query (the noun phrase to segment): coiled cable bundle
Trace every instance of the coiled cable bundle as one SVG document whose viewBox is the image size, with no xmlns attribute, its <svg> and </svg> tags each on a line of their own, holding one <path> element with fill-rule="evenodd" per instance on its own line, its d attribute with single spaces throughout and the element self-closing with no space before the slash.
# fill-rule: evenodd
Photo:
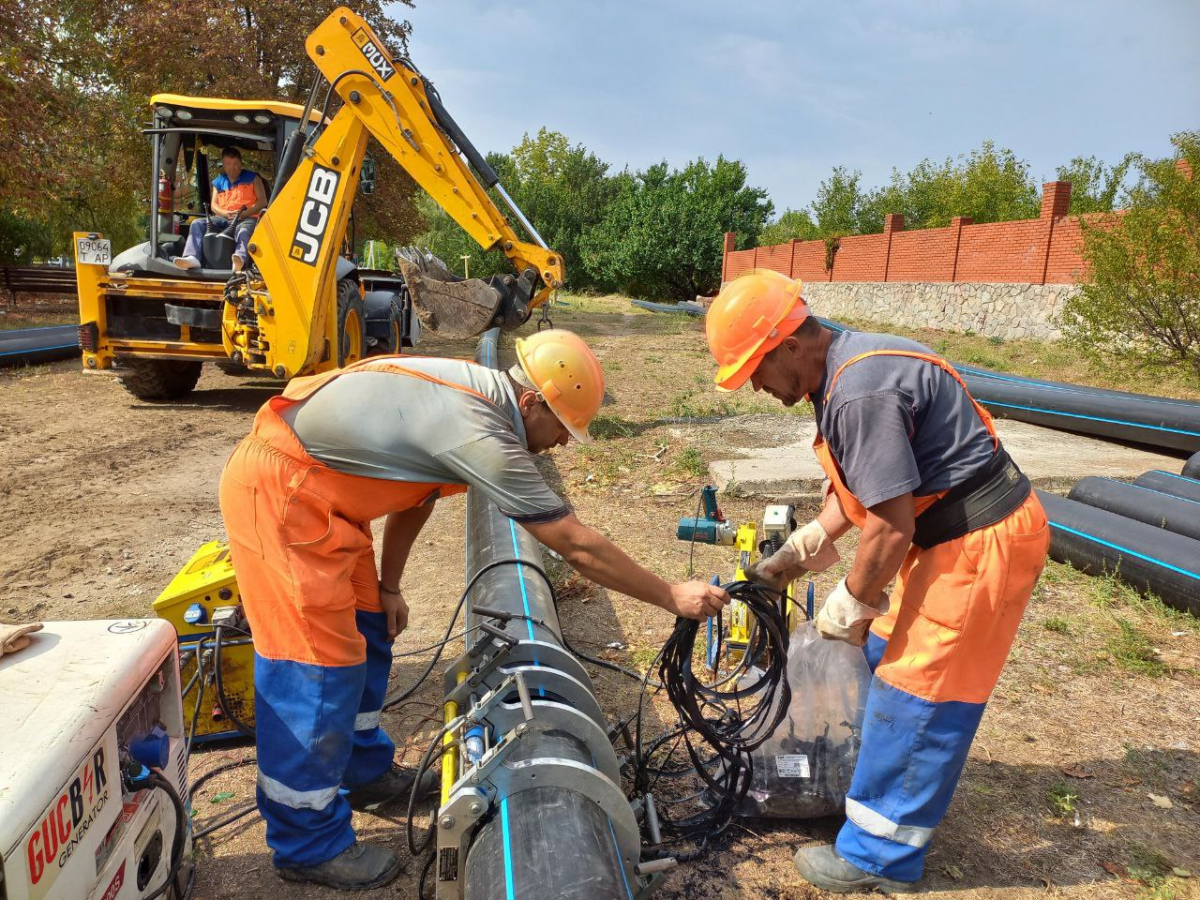
<svg viewBox="0 0 1200 900">
<path fill-rule="evenodd" d="M 770 738 L 788 711 L 791 695 L 786 673 L 789 637 L 785 600 L 779 591 L 744 580 L 723 586 L 730 596 L 745 603 L 753 624 L 748 647 L 741 662 L 732 673 L 707 682 L 692 668 L 698 658 L 696 644 L 699 622 L 680 618 L 664 646 L 659 663 L 659 676 L 682 723 L 682 740 L 695 772 L 705 784 L 709 808 L 687 819 L 673 823 L 680 836 L 709 835 L 724 828 L 749 789 L 753 775 L 752 752 Z"/>
</svg>

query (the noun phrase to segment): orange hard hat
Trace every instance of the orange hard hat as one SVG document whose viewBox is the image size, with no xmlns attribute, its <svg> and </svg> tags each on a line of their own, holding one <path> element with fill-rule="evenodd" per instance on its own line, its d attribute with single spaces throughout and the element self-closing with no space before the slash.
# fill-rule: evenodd
<svg viewBox="0 0 1200 900">
<path fill-rule="evenodd" d="M 605 388 L 603 371 L 597 358 L 583 340 L 573 332 L 559 329 L 549 329 L 515 341 L 515 351 L 520 367 L 550 409 L 574 437 L 581 442 L 589 442 L 588 427 L 602 404 Z"/>
<path fill-rule="evenodd" d="M 770 270 L 757 270 L 742 275 L 725 285 L 708 310 L 706 318 L 706 331 L 709 350 L 719 367 L 714 380 L 719 391 L 736 391 L 749 379 L 763 357 L 790 336 L 809 315 L 809 309 L 802 297 L 802 282 Z"/>
</svg>

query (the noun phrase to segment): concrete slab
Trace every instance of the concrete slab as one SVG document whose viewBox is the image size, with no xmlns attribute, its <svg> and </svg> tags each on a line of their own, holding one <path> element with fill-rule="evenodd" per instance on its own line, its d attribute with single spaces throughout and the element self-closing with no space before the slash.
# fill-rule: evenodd
<svg viewBox="0 0 1200 900">
<path fill-rule="evenodd" d="M 1097 475 L 1129 480 L 1152 468 L 1177 472 L 1182 464 L 1180 458 L 1010 420 L 997 420 L 997 430 L 1007 450 L 1037 487 L 1052 490 L 1068 488 L 1085 475 Z M 740 457 L 715 461 L 709 467 L 716 487 L 723 491 L 735 482 L 736 489 L 747 494 L 774 496 L 814 495 L 820 491 L 823 475 L 811 449 L 816 422 L 800 420 L 796 425 L 797 441 L 784 445 L 762 448 L 731 448 Z"/>
</svg>

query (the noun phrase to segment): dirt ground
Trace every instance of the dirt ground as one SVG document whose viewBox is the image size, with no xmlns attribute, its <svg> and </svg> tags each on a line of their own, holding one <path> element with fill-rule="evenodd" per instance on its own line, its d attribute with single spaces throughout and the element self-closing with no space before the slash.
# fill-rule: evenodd
<svg viewBox="0 0 1200 900">
<path fill-rule="evenodd" d="M 928 891 L 953 899 L 1072 897 L 1165 900 L 1200 895 L 1200 623 L 1102 580 L 1050 563 L 1034 595 L 1009 663 L 989 707 L 953 804 L 928 856 Z M 146 615 L 152 600 L 202 542 L 224 535 L 215 497 L 220 468 L 259 406 L 278 389 L 272 382 L 235 379 L 209 369 L 189 402 L 158 406 L 135 401 L 107 376 L 83 374 L 70 363 L 0 372 L 0 536 L 6 551 L 0 563 L 0 616 L 21 621 Z M 604 531 L 644 564 L 672 580 L 688 574 L 689 552 L 674 536 L 676 519 L 693 513 L 708 463 L 729 447 L 763 446 L 790 437 L 803 411 L 785 411 L 754 394 L 718 395 L 712 387 L 700 324 L 685 317 L 644 313 L 615 298 L 571 298 L 569 307 L 555 311 L 556 324 L 580 331 L 598 351 L 609 377 L 609 400 L 594 430 L 601 439 L 589 447 L 570 446 L 551 454 L 546 471 L 586 521 Z M 833 821 L 777 823 L 744 821 L 717 839 L 709 857 L 674 871 L 658 896 L 668 900 L 807 900 L 821 894 L 799 883 L 789 860 L 797 845 L 829 841 L 839 824 Z M 645 668 L 671 629 L 670 618 L 623 597 L 568 580 L 562 606 L 563 630 L 579 645 L 628 665 Z M 404 577 L 412 623 L 397 650 L 436 642 L 462 587 L 462 498 L 440 502 Z M 336 895 L 320 889 L 281 885 L 271 871 L 261 822 L 251 817 L 198 842 L 198 899 L 260 896 L 269 890 L 312 900 Z M 253 796 L 253 766 L 213 778 L 193 800 L 199 826 Z M 385 725 L 404 745 L 409 763 L 432 732 L 421 720 L 441 700 L 432 679 L 412 706 L 385 715 Z M 636 685 L 618 675 L 593 668 L 599 696 L 614 720 L 624 718 L 636 703 Z M 359 814 L 359 834 L 406 851 L 400 821 Z M 698 547 L 693 561 L 696 574 L 731 573 L 729 548 Z M 252 751 L 235 745 L 196 753 L 192 777 Z M 737 497 L 721 498 L 730 519 L 759 519 L 764 500 Z M 416 897 L 416 863 L 380 896 Z M 421 352 L 469 356 L 471 345 L 429 342 Z M 410 683 L 424 660 L 415 657 L 396 667 L 396 684 Z M 651 732 L 668 724 L 667 709 L 651 706 Z M 821 575 L 817 592 L 831 588 L 843 569 Z"/>
</svg>

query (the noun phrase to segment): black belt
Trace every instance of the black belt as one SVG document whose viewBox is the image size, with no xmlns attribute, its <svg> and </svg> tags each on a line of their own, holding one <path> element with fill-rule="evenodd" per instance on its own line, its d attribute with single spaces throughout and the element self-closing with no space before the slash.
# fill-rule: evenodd
<svg viewBox="0 0 1200 900">
<path fill-rule="evenodd" d="M 917 517 L 913 543 L 925 550 L 1003 520 L 1023 504 L 1032 491 L 1031 484 L 1003 447 L 999 447 L 990 460 L 967 480 L 953 487 L 943 496 Z"/>
</svg>

